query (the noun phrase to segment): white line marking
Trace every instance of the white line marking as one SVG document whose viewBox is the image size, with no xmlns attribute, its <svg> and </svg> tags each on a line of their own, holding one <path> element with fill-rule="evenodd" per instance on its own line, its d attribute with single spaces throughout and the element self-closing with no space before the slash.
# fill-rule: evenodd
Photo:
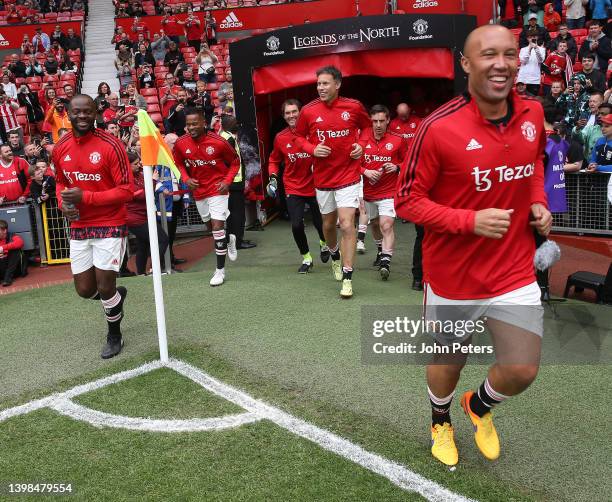
<svg viewBox="0 0 612 502">
<path fill-rule="evenodd" d="M 78 420 L 85 420 L 98 427 L 106 426 L 165 432 L 179 432 L 168 428 L 173 426 L 180 427 L 190 424 L 225 424 L 224 428 L 237 426 L 257 420 L 267 419 L 281 427 L 361 466 L 384 477 L 400 488 L 418 493 L 431 502 L 473 502 L 472 500 L 455 493 L 399 464 L 365 450 L 359 446 L 339 436 L 293 416 L 277 408 L 255 399 L 243 392 L 217 380 L 195 367 L 178 360 L 171 359 L 167 365 L 157 361 L 76 387 L 62 393 L 56 394 L 12 408 L 0 411 L 0 422 L 16 416 L 26 414 L 39 409 L 47 407 Z M 185 376 L 209 391 L 243 408 L 250 413 L 206 419 L 182 420 L 156 420 L 112 415 L 83 407 L 72 402 L 70 398 L 131 378 L 142 375 L 163 367 L 168 367 Z M 164 423 L 167 428 L 154 428 Z M 226 425 L 233 420 L 235 425 Z"/>
<path fill-rule="evenodd" d="M 428 500 L 439 502 L 468 502 L 472 500 L 455 493 L 401 465 L 369 452 L 345 439 L 253 398 L 245 393 L 215 379 L 198 369 L 186 363 L 171 358 L 167 366 L 189 378 L 206 389 L 236 404 L 273 422 L 291 432 L 315 443 L 321 447 L 345 458 L 365 468 L 386 478 L 400 488 L 418 493 Z"/>
<path fill-rule="evenodd" d="M 245 413 L 202 419 L 171 420 L 121 416 L 111 414 L 91 409 L 75 403 L 67 399 L 55 400 L 50 407 L 61 414 L 79 421 L 83 421 L 100 428 L 107 427 L 153 432 L 170 433 L 211 431 L 232 428 L 258 421 L 262 418 L 253 413 Z"/>
</svg>

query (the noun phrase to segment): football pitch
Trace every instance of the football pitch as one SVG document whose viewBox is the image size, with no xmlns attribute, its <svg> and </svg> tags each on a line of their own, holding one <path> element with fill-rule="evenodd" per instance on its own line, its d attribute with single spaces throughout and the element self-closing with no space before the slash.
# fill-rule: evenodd
<svg viewBox="0 0 612 502">
<path fill-rule="evenodd" d="M 262 232 L 248 235 L 259 243 L 257 249 L 240 251 L 238 261 L 227 265 L 227 284 L 213 289 L 207 284 L 214 268 L 215 255 L 208 256 L 186 273 L 163 277 L 171 364 L 165 368 L 155 362 L 158 358 L 152 280 L 146 277 L 120 280 L 129 290 L 122 327 L 127 346 L 119 357 L 105 362 L 98 357 L 106 331 L 99 303 L 78 299 L 69 284 L 0 297 L 0 341 L 0 499 L 11 499 L 9 484 L 71 484 L 71 500 L 368 500 L 612 501 L 612 443 L 609 439 L 612 381 L 609 364 L 543 364 L 536 382 L 523 394 L 499 406 L 494 414 L 502 445 L 501 459 L 489 463 L 476 451 L 472 431 L 455 398 L 452 413 L 460 461 L 452 473 L 429 455 L 430 411 L 422 365 L 369 365 L 362 362 L 361 325 L 362 307 L 420 304 L 423 296 L 409 289 L 413 226 L 397 224 L 398 239 L 390 281 L 382 282 L 371 265 L 375 254 L 370 240 L 366 256 L 357 256 L 353 300 L 341 301 L 329 265 L 316 260 L 313 274 L 298 275 L 299 258 L 288 223 L 277 220 Z M 597 342 L 601 361 L 610 361 L 612 341 L 599 330 L 575 329 L 568 321 L 568 330 L 579 333 L 566 343 Z M 487 366 L 467 365 L 462 375 L 456 396 L 481 384 Z M 588 315 L 609 317 L 610 307 L 593 306 Z M 308 228 L 311 245 L 316 242 L 314 228 Z M 44 494 L 34 493 L 25 498 L 44 499 Z M 557 322 L 547 310 L 546 323 Z"/>
</svg>

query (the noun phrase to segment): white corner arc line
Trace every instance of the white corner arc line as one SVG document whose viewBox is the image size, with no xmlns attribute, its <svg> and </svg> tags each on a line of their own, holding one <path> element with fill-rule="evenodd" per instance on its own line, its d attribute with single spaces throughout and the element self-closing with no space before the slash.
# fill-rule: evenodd
<svg viewBox="0 0 612 502">
<path fill-rule="evenodd" d="M 367 451 L 355 444 L 339 436 L 293 416 L 279 409 L 253 398 L 245 393 L 217 380 L 198 369 L 186 363 L 171 358 L 167 366 L 197 383 L 206 389 L 264 418 L 269 420 L 295 434 L 311 441 L 323 448 L 347 459 L 371 471 L 384 477 L 402 489 L 418 493 L 428 500 L 434 502 L 473 502 L 472 500 L 455 493 L 399 464 Z"/>
<path fill-rule="evenodd" d="M 49 407 L 59 413 L 79 421 L 86 422 L 96 427 L 109 427 L 151 432 L 169 433 L 215 431 L 237 427 L 258 421 L 263 418 L 251 412 L 201 419 L 156 419 L 136 417 L 119 416 L 88 408 L 78 404 L 68 399 L 60 399 L 53 402 Z"/>
</svg>

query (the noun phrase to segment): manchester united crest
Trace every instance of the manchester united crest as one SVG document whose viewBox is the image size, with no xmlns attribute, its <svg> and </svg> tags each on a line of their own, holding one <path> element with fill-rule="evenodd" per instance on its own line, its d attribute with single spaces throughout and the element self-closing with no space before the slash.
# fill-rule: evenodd
<svg viewBox="0 0 612 502">
<path fill-rule="evenodd" d="M 385 148 L 389 151 L 391 151 L 393 148 L 393 144 L 391 143 L 387 143 L 385 146 Z"/>
<path fill-rule="evenodd" d="M 212 146 L 208 146 L 206 149 L 206 153 L 209 155 L 213 155 L 215 151 L 213 147 Z"/>
<path fill-rule="evenodd" d="M 350 113 L 346 111 L 341 114 L 341 118 L 345 121 L 348 121 L 350 118 Z"/>
<path fill-rule="evenodd" d="M 529 121 L 525 121 L 521 126 L 521 130 L 523 135 L 525 139 L 531 142 L 534 142 L 537 134 L 535 125 L 533 123 Z"/>
<path fill-rule="evenodd" d="M 101 159 L 101 154 L 98 152 L 93 152 L 89 155 L 89 159 L 92 164 L 94 164 L 94 165 L 99 163 Z"/>
</svg>

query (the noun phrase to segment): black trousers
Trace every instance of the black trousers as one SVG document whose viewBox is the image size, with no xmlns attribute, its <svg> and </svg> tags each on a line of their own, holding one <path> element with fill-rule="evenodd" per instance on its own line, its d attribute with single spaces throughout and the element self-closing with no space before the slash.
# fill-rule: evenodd
<svg viewBox="0 0 612 502">
<path fill-rule="evenodd" d="M 201 42 L 198 38 L 198 40 L 188 40 L 188 45 L 191 47 L 195 48 L 195 49 L 199 54 Z"/>
<path fill-rule="evenodd" d="M 311 212 L 313 224 L 317 230 L 320 240 L 325 241 L 322 226 L 322 218 L 316 198 L 317 197 L 305 197 L 293 195 L 287 195 L 287 207 L 292 226 L 292 231 L 294 239 L 302 255 L 309 253 L 309 248 L 304 226 L 304 220 L 305 204 L 309 205 Z"/>
<path fill-rule="evenodd" d="M 422 282 L 423 278 L 422 257 L 422 243 L 424 235 L 424 227 L 419 225 L 415 224 L 416 236 L 413 249 L 413 263 L 412 270 L 413 280 L 420 281 Z"/>
<path fill-rule="evenodd" d="M 17 270 L 21 262 L 22 252 L 21 250 L 11 250 L 7 253 L 5 258 L 0 259 L 0 277 L 4 281 L 11 281 L 14 277 Z"/>
<path fill-rule="evenodd" d="M 175 239 L 177 226 L 179 221 L 182 216 L 184 211 L 183 201 L 182 199 L 178 201 L 173 201 L 172 214 L 172 219 L 167 222 L 168 226 L 168 235 L 171 257 L 174 258 L 173 249 L 172 247 Z"/>
<path fill-rule="evenodd" d="M 236 237 L 236 245 L 240 246 L 244 238 L 246 216 L 245 213 L 245 198 L 243 189 L 229 190 L 228 207 L 230 214 L 227 220 L 227 234 L 234 234 Z"/>
<path fill-rule="evenodd" d="M 128 227 L 130 232 L 136 237 L 137 244 L 136 259 L 136 268 L 139 275 L 145 273 L 147 261 L 150 254 L 150 248 L 148 224 L 146 223 L 139 226 L 132 226 Z M 163 263 L 164 254 L 168 246 L 168 237 L 161 226 L 162 225 L 157 221 L 157 227 L 160 261 Z"/>
</svg>

